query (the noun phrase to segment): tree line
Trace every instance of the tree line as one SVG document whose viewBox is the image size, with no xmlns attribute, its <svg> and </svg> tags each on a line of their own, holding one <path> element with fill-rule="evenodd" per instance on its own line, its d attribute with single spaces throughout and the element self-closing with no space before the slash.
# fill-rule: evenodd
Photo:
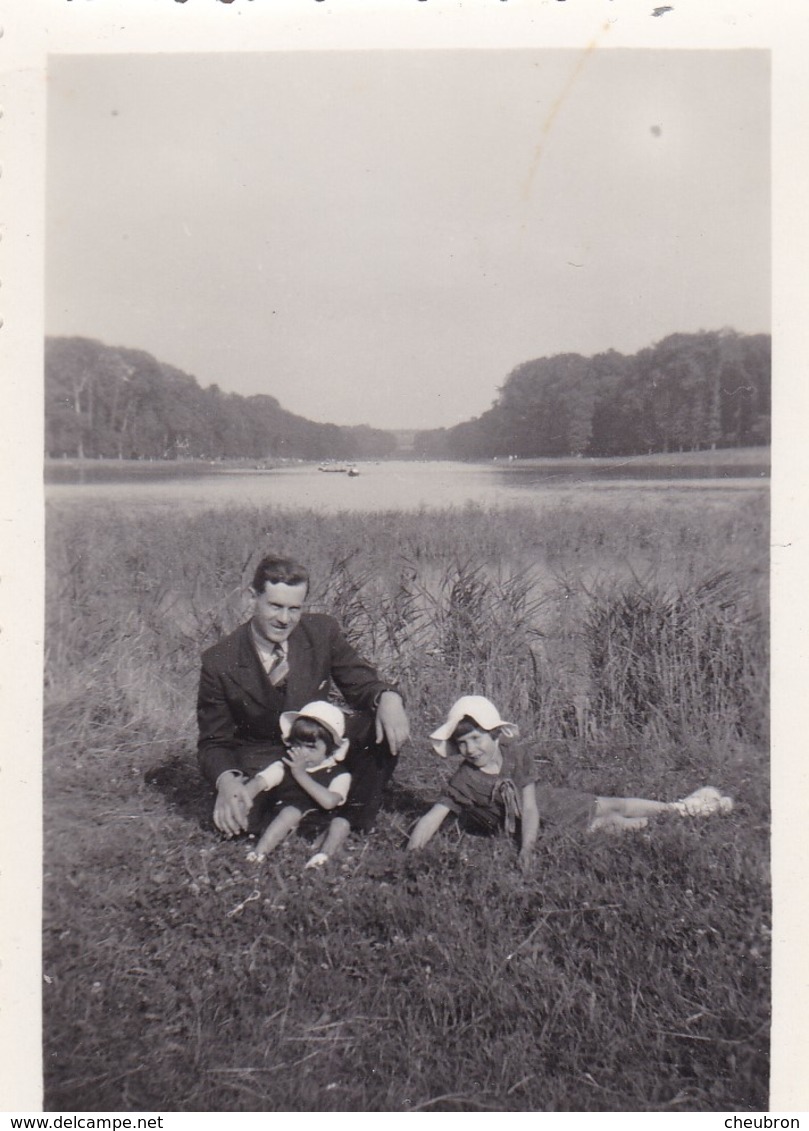
<svg viewBox="0 0 809 1131">
<path fill-rule="evenodd" d="M 427 457 L 472 458 L 566 456 L 613 456 L 768 444 L 770 440 L 771 338 L 766 334 L 744 335 L 729 329 L 689 334 L 676 333 L 631 356 L 610 351 L 588 358 L 572 352 L 520 363 L 508 376 L 490 410 L 452 428 L 419 432 L 415 438 L 415 454 Z"/>
<path fill-rule="evenodd" d="M 51 337 L 45 342 L 45 448 L 49 457 L 141 459 L 299 458 L 317 460 L 328 458 L 347 460 L 388 456 L 397 449 L 393 434 L 364 425 L 348 427 L 314 422 L 284 410 L 273 395 L 246 396 L 224 392 L 215 384 L 203 389 L 194 377 L 159 361 L 145 351 L 114 347 L 83 337 Z"/>
<path fill-rule="evenodd" d="M 413 454 L 424 457 L 466 459 L 514 456 L 608 456 L 768 444 L 770 437 L 771 336 L 745 335 L 727 330 L 672 335 L 632 356 L 611 350 L 588 358 L 571 352 L 524 362 L 510 372 L 489 411 L 453 427 L 415 433 Z M 45 346 L 45 396 L 46 454 L 51 457 L 139 459 L 301 458 L 309 460 L 379 458 L 395 454 L 399 445 L 394 433 L 364 425 L 349 427 L 314 422 L 284 410 L 274 396 L 225 393 L 215 384 L 203 389 L 195 378 L 139 350 L 114 347 L 83 337 L 51 337 Z"/>
</svg>

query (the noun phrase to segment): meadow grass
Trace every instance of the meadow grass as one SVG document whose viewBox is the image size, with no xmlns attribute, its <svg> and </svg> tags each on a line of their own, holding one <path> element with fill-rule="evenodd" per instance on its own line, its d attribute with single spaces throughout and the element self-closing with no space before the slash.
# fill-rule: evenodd
<svg viewBox="0 0 809 1131">
<path fill-rule="evenodd" d="M 48 515 L 46 682 L 45 1071 L 47 1110 L 352 1111 L 761 1110 L 767 1107 L 770 906 L 767 732 L 767 512 L 763 495 L 707 512 L 566 505 L 539 515 L 529 508 L 326 516 L 302 511 L 235 510 L 173 515 L 63 506 Z M 358 646 L 401 684 L 414 730 L 374 834 L 354 841 L 326 874 L 302 872 L 310 846 L 296 837 L 262 868 L 245 863 L 245 843 L 222 842 L 211 827 L 211 796 L 196 770 L 194 705 L 200 650 L 245 617 L 244 587 L 258 558 L 270 549 L 300 556 L 313 570 L 312 606 L 337 614 Z M 633 837 L 541 837 L 530 875 L 519 874 L 513 844 L 463 834 L 451 823 L 416 857 L 403 854 L 408 829 L 433 800 L 447 769 L 424 741 L 458 694 L 487 694 L 535 740 L 546 779 L 601 792 L 672 798 L 710 780 L 737 799 L 733 816 L 702 821 L 670 818 Z"/>
</svg>

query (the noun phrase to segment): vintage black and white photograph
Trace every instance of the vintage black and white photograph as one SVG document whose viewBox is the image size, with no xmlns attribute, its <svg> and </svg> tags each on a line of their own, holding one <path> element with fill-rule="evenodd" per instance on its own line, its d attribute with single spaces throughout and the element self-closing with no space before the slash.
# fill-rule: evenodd
<svg viewBox="0 0 809 1131">
<path fill-rule="evenodd" d="M 534 47 L 53 53 L 48 56 L 44 207 L 44 388 L 45 566 L 42 981 L 43 1110 L 97 1112 L 764 1112 L 770 1105 L 772 891 L 770 843 L 771 53 L 765 49 Z"/>
</svg>

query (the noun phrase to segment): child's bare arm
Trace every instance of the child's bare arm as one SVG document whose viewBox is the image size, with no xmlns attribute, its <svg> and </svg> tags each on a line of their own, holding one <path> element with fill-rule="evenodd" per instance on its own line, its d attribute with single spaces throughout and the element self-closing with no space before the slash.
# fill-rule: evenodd
<svg viewBox="0 0 809 1131">
<path fill-rule="evenodd" d="M 244 784 L 251 800 L 255 799 L 260 793 L 274 788 L 280 784 L 283 779 L 285 771 L 281 761 L 272 763 Z"/>
<path fill-rule="evenodd" d="M 539 832 L 539 815 L 535 783 L 530 783 L 522 789 L 521 849 L 520 854 L 520 866 L 524 869 L 529 868 L 534 846 Z"/>
<path fill-rule="evenodd" d="M 408 851 L 418 850 L 424 847 L 439 828 L 451 811 L 447 806 L 437 803 L 423 816 L 419 819 L 412 832 L 407 847 Z"/>
<path fill-rule="evenodd" d="M 264 792 L 267 788 L 262 778 L 258 776 L 252 778 L 245 783 L 245 788 L 252 801 L 262 792 Z"/>
</svg>

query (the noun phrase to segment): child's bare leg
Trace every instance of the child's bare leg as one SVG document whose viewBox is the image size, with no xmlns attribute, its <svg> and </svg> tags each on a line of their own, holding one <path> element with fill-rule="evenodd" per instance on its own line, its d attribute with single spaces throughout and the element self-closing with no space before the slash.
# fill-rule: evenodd
<svg viewBox="0 0 809 1131">
<path fill-rule="evenodd" d="M 594 817 L 587 829 L 588 833 L 599 831 L 611 833 L 619 833 L 642 830 L 648 826 L 648 817 L 626 817 L 616 813 L 608 815 Z"/>
<path fill-rule="evenodd" d="M 644 818 L 656 816 L 662 813 L 675 811 L 675 804 L 646 799 L 631 797 L 597 797 L 595 804 L 595 818 L 607 817 Z"/>
<path fill-rule="evenodd" d="M 649 818 L 669 810 L 670 806 L 666 803 L 638 798 L 606 797 L 596 797 L 593 818 L 588 828 L 589 833 L 600 830 L 611 832 L 623 832 L 643 829 L 647 827 Z"/>
<path fill-rule="evenodd" d="M 331 820 L 324 842 L 321 847 L 321 851 L 325 854 L 329 856 L 335 855 L 342 847 L 350 832 L 350 826 L 348 820 L 342 817 L 336 817 Z"/>
<path fill-rule="evenodd" d="M 315 843 L 316 852 L 306 864 L 304 868 L 317 868 L 323 866 L 330 858 L 339 852 L 348 836 L 350 831 L 350 824 L 344 817 L 335 817 L 331 821 L 326 832 Z"/>
<path fill-rule="evenodd" d="M 695 791 L 686 798 L 675 802 L 663 802 L 637 798 L 613 797 L 597 797 L 595 807 L 595 820 L 611 820 L 616 817 L 631 818 L 647 818 L 668 812 L 684 816 L 709 816 L 716 813 L 725 814 L 730 813 L 734 807 L 733 799 L 723 795 L 716 787 L 706 786 Z"/>
<path fill-rule="evenodd" d="M 292 806 L 285 806 L 271 823 L 260 838 L 254 850 L 248 853 L 247 859 L 253 861 L 260 861 L 270 852 L 280 845 L 290 832 L 297 827 L 302 817 L 302 811 Z"/>
</svg>

